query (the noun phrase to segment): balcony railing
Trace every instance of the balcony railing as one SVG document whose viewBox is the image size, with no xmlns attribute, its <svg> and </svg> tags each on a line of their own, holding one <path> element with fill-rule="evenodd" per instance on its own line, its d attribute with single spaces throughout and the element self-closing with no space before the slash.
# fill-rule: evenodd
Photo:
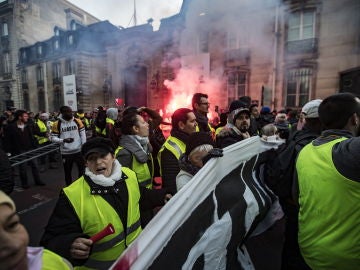
<svg viewBox="0 0 360 270">
<path fill-rule="evenodd" d="M 289 41 L 286 43 L 286 47 L 287 53 L 294 54 L 300 54 L 313 53 L 317 53 L 318 47 L 318 41 L 316 38 L 313 38 L 309 39 L 299 40 L 293 41 Z"/>
<path fill-rule="evenodd" d="M 53 85 L 57 84 L 61 84 L 62 82 L 61 83 L 61 78 L 57 77 L 59 78 L 53 78 Z"/>
<path fill-rule="evenodd" d="M 246 63 L 247 63 L 250 57 L 250 52 L 248 48 L 242 48 L 238 49 L 228 50 L 225 52 L 225 62 L 240 61 Z"/>
<path fill-rule="evenodd" d="M 43 87 L 44 85 L 44 81 L 42 80 L 38 80 L 37 83 L 38 88 L 39 87 Z"/>
</svg>

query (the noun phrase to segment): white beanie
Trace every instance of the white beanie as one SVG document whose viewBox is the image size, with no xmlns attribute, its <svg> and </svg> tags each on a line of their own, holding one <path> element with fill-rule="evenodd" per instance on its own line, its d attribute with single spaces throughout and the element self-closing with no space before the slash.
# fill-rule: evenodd
<svg viewBox="0 0 360 270">
<path fill-rule="evenodd" d="M 319 116 L 318 109 L 322 101 L 321 99 L 314 99 L 316 100 L 312 100 L 307 103 L 302 107 L 302 111 L 301 111 L 305 116 L 305 118 L 319 118 Z"/>
</svg>

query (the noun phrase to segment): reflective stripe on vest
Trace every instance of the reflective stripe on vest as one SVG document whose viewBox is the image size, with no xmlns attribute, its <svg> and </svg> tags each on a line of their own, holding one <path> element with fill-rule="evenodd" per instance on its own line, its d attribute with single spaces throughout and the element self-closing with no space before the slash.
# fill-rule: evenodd
<svg viewBox="0 0 360 270">
<path fill-rule="evenodd" d="M 360 264 L 359 250 L 360 236 L 359 231 L 355 224 L 359 224 L 360 218 L 360 183 L 343 176 L 337 169 L 333 161 L 333 149 L 336 144 L 347 138 L 339 138 L 323 144 L 315 146 L 311 143 L 305 146 L 300 152 L 296 164 L 299 188 L 299 225 L 298 240 L 301 252 L 307 264 L 313 269 L 356 269 Z"/>
<path fill-rule="evenodd" d="M 159 152 L 157 157 L 158 159 L 160 170 L 160 174 L 162 175 L 161 156 L 162 151 L 166 148 L 167 149 L 179 160 L 180 156 L 184 153 L 185 153 L 186 147 L 185 143 L 179 139 L 175 137 L 171 136 L 169 136 L 161 148 Z"/>
<path fill-rule="evenodd" d="M 150 160 L 151 164 L 151 170 L 149 167 L 148 163 L 140 163 L 132 153 L 132 164 L 130 168 L 132 170 L 135 172 L 140 186 L 146 187 L 147 188 L 152 189 L 152 181 L 154 169 L 154 165 L 152 156 L 150 153 L 148 156 Z M 120 146 L 116 149 L 115 153 L 115 157 L 117 157 L 119 153 L 122 149 L 125 149 L 121 146 Z"/>
<path fill-rule="evenodd" d="M 43 133 L 47 132 L 47 126 L 40 120 L 39 119 L 36 123 L 39 128 L 40 132 Z M 50 140 L 46 137 L 41 136 L 37 135 L 35 135 L 33 136 L 37 139 L 38 143 L 39 144 L 43 144 L 49 141 Z"/>
<path fill-rule="evenodd" d="M 127 222 L 126 239 L 124 232 L 123 225 L 117 212 L 110 206 L 108 202 L 99 195 L 94 195 L 90 194 L 90 188 L 84 177 L 81 177 L 69 186 L 63 189 L 74 209 L 79 219 L 84 234 L 91 236 L 102 230 L 106 226 L 110 223 L 115 227 L 115 234 L 109 235 L 93 245 L 93 251 L 88 259 L 82 268 L 105 269 L 115 261 L 122 253 L 128 244 L 134 241 L 141 231 L 140 220 L 140 212 L 139 208 L 140 192 L 135 173 L 128 168 L 122 166 L 122 172 L 128 177 L 125 181 L 129 197 Z"/>
</svg>

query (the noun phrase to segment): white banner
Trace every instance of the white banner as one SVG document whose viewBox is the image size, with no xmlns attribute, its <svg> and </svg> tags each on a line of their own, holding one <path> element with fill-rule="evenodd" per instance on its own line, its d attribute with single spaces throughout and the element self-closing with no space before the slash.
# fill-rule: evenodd
<svg viewBox="0 0 360 270">
<path fill-rule="evenodd" d="M 126 269 L 138 270 L 147 269 L 194 269 L 194 265 L 201 263 L 203 269 L 228 269 L 230 264 L 232 269 L 254 269 L 250 258 L 243 243 L 248 236 L 262 233 L 283 215 L 281 208 L 276 197 L 267 187 L 257 173 L 260 163 L 259 154 L 278 145 L 263 142 L 256 136 L 242 141 L 225 148 L 223 157 L 211 159 L 159 212 L 138 237 L 127 249 L 111 269 L 115 270 Z M 258 218 L 263 215 L 263 219 Z"/>
<path fill-rule="evenodd" d="M 70 75 L 66 76 L 63 76 L 63 85 L 64 101 L 64 105 L 71 107 L 71 108 L 73 111 L 77 111 L 77 105 L 76 86 L 75 75 Z"/>
</svg>

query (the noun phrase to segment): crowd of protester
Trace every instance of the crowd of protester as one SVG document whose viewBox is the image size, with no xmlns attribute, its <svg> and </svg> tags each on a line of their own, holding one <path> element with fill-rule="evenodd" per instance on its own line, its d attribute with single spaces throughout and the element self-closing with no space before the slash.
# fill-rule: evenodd
<svg viewBox="0 0 360 270">
<path fill-rule="evenodd" d="M 192 109 L 179 108 L 172 114 L 170 134 L 166 139 L 161 130 L 162 117 L 157 111 L 146 107 L 129 107 L 125 109 L 99 107 L 87 113 L 80 109 L 74 113 L 68 105 L 61 107 L 59 113 L 40 112 L 32 117 L 33 113 L 12 108 L 2 114 L 0 125 L 1 189 L 8 194 L 13 188 L 15 170 L 9 168 L 8 158 L 52 143 L 59 144 L 66 186 L 61 192 L 58 202 L 45 230 L 41 243 L 46 248 L 58 254 L 74 265 L 86 268 L 107 269 L 139 234 L 156 213 L 155 209 L 163 205 L 192 179 L 210 158 L 221 158 L 223 148 L 253 136 L 260 136 L 264 142 L 279 144 L 278 148 L 262 155 L 264 182 L 278 197 L 286 219 L 282 260 L 282 269 L 353 269 L 360 264 L 359 235 L 358 223 L 360 219 L 359 201 L 360 197 L 359 169 L 360 155 L 360 100 L 351 94 L 336 94 L 323 100 L 312 100 L 298 110 L 288 109 L 273 111 L 267 106 L 260 107 L 248 97 L 243 97 L 230 103 L 228 112 L 218 113 L 216 122 L 208 119 L 210 106 L 208 94 L 195 93 L 192 100 Z M 57 156 L 50 153 L 48 158 L 33 159 L 19 166 L 19 175 L 22 188 L 30 188 L 26 166 L 30 165 L 35 185 L 46 185 L 40 175 L 48 168 L 56 168 Z M 109 235 L 97 242 L 89 238 L 110 223 L 121 229 L 114 235 Z M 15 211 L 14 204 L 1 194 L 8 211 Z M 77 166 L 78 175 L 75 179 L 71 173 L 74 162 Z M 160 177 L 162 186 L 154 180 Z"/>
</svg>

